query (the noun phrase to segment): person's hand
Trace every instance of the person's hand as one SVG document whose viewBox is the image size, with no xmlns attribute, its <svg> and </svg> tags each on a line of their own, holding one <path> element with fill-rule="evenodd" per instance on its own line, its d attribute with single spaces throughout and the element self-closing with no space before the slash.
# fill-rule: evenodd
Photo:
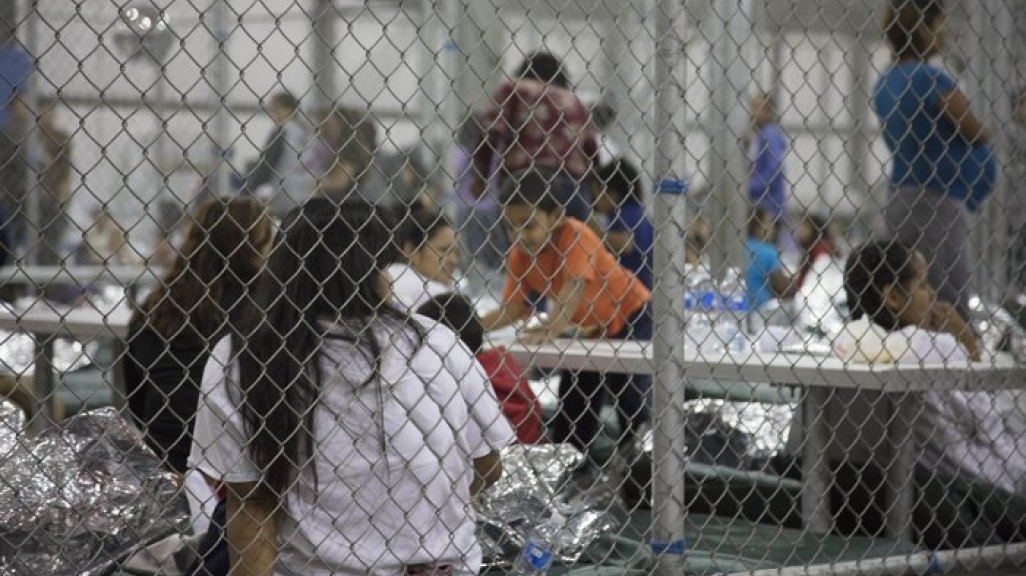
<svg viewBox="0 0 1026 576">
<path fill-rule="evenodd" d="M 966 326 L 966 322 L 952 304 L 942 301 L 938 301 L 930 308 L 925 322 L 928 329 L 938 332 L 950 333 L 957 336 L 956 331 L 960 331 L 962 327 Z"/>
</svg>

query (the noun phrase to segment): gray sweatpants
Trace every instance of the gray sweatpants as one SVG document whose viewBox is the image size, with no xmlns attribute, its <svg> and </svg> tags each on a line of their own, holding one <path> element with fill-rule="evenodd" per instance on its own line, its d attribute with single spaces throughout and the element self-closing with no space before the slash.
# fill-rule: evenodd
<svg viewBox="0 0 1026 576">
<path fill-rule="evenodd" d="M 891 191 L 884 211 L 884 224 L 889 237 L 896 239 L 906 246 L 922 253 L 928 264 L 928 279 L 940 300 L 952 303 L 964 318 L 968 318 L 971 276 L 975 263 L 972 258 L 969 242 L 969 214 L 963 202 L 938 192 L 919 188 L 900 188 Z"/>
</svg>

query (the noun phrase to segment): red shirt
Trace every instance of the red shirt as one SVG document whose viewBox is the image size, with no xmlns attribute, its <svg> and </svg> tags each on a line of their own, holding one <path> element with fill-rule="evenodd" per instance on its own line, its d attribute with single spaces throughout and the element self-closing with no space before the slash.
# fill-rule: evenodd
<svg viewBox="0 0 1026 576">
<path fill-rule="evenodd" d="M 514 428 L 519 442 L 525 444 L 540 443 L 543 438 L 541 405 L 529 385 L 528 381 L 523 372 L 505 348 L 499 347 L 479 352 L 476 357 L 489 379 L 501 404 L 502 411 Z"/>
<path fill-rule="evenodd" d="M 499 153 L 502 157 L 501 168 L 508 172 L 536 166 L 542 166 L 562 170 L 577 178 L 585 177 L 598 166 L 599 147 L 589 111 L 572 91 L 533 80 L 518 80 L 501 85 L 493 97 L 494 108 L 485 115 L 483 121 L 487 131 L 487 144 L 478 147 L 474 155 L 474 164 L 479 174 L 487 177 L 493 155 Z"/>
</svg>

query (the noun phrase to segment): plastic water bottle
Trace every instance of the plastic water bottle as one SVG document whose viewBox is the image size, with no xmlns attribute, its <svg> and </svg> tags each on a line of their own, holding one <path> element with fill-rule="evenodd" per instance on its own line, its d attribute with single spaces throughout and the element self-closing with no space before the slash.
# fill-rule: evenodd
<svg viewBox="0 0 1026 576">
<path fill-rule="evenodd" d="M 718 318 L 715 328 L 717 338 L 722 344 L 727 353 L 733 355 L 742 355 L 748 352 L 750 344 L 748 336 L 743 328 L 747 320 L 749 308 L 746 296 L 724 297 L 724 309 Z"/>
<path fill-rule="evenodd" d="M 518 576 L 534 576 L 546 574 L 551 567 L 555 556 L 560 550 L 560 536 L 565 524 L 565 518 L 557 512 L 553 512 L 552 516 L 544 523 L 531 532 L 521 552 L 517 558 L 511 574 Z"/>
<path fill-rule="evenodd" d="M 749 345 L 747 334 L 750 307 L 746 288 L 741 279 L 737 270 L 729 269 L 719 287 L 722 298 L 723 308 L 716 321 L 715 332 L 725 351 L 734 355 L 746 353 Z"/>
<path fill-rule="evenodd" d="M 708 275 L 703 269 L 693 268 L 687 271 L 685 282 L 684 315 L 686 331 L 685 338 L 685 346 L 689 349 L 697 349 L 702 340 L 699 336 L 700 327 L 695 325 L 699 318 L 699 303 L 701 298 L 698 287 L 708 280 Z"/>
<path fill-rule="evenodd" d="M 688 336 L 702 355 L 714 356 L 722 354 L 723 349 L 715 333 L 715 327 L 722 310 L 722 298 L 714 281 L 708 276 L 695 283 L 693 289 L 695 308 L 689 318 L 690 322 L 686 327 Z"/>
<path fill-rule="evenodd" d="M 747 289 L 736 269 L 731 268 L 727 270 L 723 280 L 720 284 L 720 290 L 728 304 L 733 303 L 737 305 L 747 302 Z"/>
</svg>

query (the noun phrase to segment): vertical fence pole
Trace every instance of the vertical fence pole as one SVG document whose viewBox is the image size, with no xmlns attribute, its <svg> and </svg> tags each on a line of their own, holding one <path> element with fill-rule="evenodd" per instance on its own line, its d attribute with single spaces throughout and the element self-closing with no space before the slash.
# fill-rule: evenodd
<svg viewBox="0 0 1026 576">
<path fill-rule="evenodd" d="M 229 36 L 229 11 L 228 0 L 215 0 L 210 7 L 211 27 L 215 43 L 214 47 L 215 53 L 209 79 L 215 101 L 215 110 L 211 122 L 216 156 L 214 167 L 209 180 L 210 189 L 216 196 L 226 196 L 229 192 L 229 180 L 228 151 L 232 143 L 231 131 L 229 127 L 229 109 L 227 98 L 231 86 L 230 71 L 230 64 L 227 53 L 227 44 Z"/>
<path fill-rule="evenodd" d="M 747 100 L 747 88 L 753 75 L 744 57 L 745 39 L 753 37 L 750 4 L 747 0 L 715 0 L 706 29 L 710 30 L 711 54 L 711 106 L 713 115 L 709 118 L 712 136 L 712 149 L 710 175 L 715 200 L 711 205 L 720 212 L 711 216 L 715 237 L 712 248 L 716 256 L 712 263 L 715 271 L 720 275 L 729 267 L 740 267 L 743 259 L 743 232 L 747 218 L 746 186 L 748 171 L 741 144 L 748 123 Z"/>
<path fill-rule="evenodd" d="M 858 219 L 863 218 L 861 212 L 869 214 L 881 214 L 883 210 L 883 202 L 878 191 L 885 191 L 886 187 L 875 185 L 867 178 L 867 167 L 872 145 L 869 120 L 871 112 L 869 105 L 871 96 L 869 92 L 871 72 L 870 54 L 860 34 L 847 40 L 848 49 L 846 53 L 852 68 L 852 89 L 849 95 L 845 97 L 845 108 L 850 111 L 852 120 L 849 137 L 845 139 L 845 152 L 850 160 L 849 171 L 850 192 L 845 195 L 846 208 Z M 857 194 L 857 198 L 849 198 L 851 193 Z"/>
<path fill-rule="evenodd" d="M 959 79 L 960 88 L 967 96 L 974 113 L 982 117 L 991 126 L 1002 126 L 998 118 L 994 117 L 992 105 L 997 97 L 1007 101 L 1007 95 L 994 92 L 990 81 L 993 75 L 1001 75 L 1000 52 L 994 52 L 994 37 L 1000 35 L 999 27 L 992 12 L 999 2 L 989 3 L 966 3 L 965 8 L 968 12 L 968 28 L 960 40 L 966 55 L 965 70 Z M 970 251 L 974 268 L 971 272 L 971 289 L 985 297 L 991 297 L 993 288 L 1001 283 L 1004 255 L 994 256 L 993 248 L 1002 246 L 1004 218 L 994 211 L 1001 212 L 1002 192 L 1000 179 L 991 198 L 973 217 L 976 222 L 970 234 Z M 1000 128 L 992 133 L 1000 141 Z"/>
<path fill-rule="evenodd" d="M 684 109 L 683 85 L 683 33 L 685 17 L 681 0 L 661 0 L 655 17 L 656 45 L 655 79 L 656 101 L 653 130 L 656 140 L 654 164 L 655 172 L 660 181 L 654 200 L 655 245 L 654 250 L 655 283 L 652 305 L 655 322 L 655 331 L 652 345 L 655 365 L 653 432 L 652 550 L 657 556 L 657 573 L 661 576 L 678 576 L 683 573 L 686 548 L 684 530 L 685 511 L 684 482 L 685 447 L 684 442 L 684 319 L 683 315 L 684 269 L 685 184 L 671 178 L 675 163 L 683 151 L 683 136 L 675 127 Z"/>
<path fill-rule="evenodd" d="M 339 93 L 337 79 L 339 64 L 334 56 L 334 47 L 337 41 L 336 25 L 338 21 L 338 13 L 334 8 L 332 0 L 318 0 L 312 12 L 313 20 L 311 24 L 314 36 L 313 71 L 313 86 L 315 110 L 319 111 L 328 109 L 337 104 L 336 100 Z"/>
<path fill-rule="evenodd" d="M 418 25 L 419 42 L 424 48 L 425 57 L 420 71 L 421 107 L 419 114 L 419 122 L 430 166 L 442 166 L 445 174 L 452 175 L 454 171 L 449 153 L 452 140 L 461 118 L 467 98 L 460 93 L 460 78 L 468 74 L 466 60 L 461 53 L 462 48 L 459 44 L 460 30 L 468 26 L 465 0 L 424 0 L 420 5 L 422 10 Z"/>
<path fill-rule="evenodd" d="M 1015 37 L 1013 0 L 1005 0 L 987 4 L 988 25 L 983 30 L 991 31 L 982 35 L 991 43 L 988 60 L 993 70 L 985 76 L 989 117 L 984 117 L 989 126 L 1007 126 L 1013 121 L 1014 113 L 1011 100 L 1010 87 L 1015 86 L 1014 62 L 1009 45 Z M 980 294 L 994 301 L 1000 301 L 1010 292 L 1012 276 L 1008 256 L 1015 247 L 1011 244 L 1011 210 L 1014 192 L 1022 183 L 1013 182 L 999 173 L 992 199 L 984 205 L 981 215 L 987 225 L 980 228 L 990 230 L 985 272 L 990 285 L 981 286 Z M 1008 166 L 1011 160 L 1009 153 L 1009 142 L 1005 129 L 992 130 L 991 141 L 1000 166 Z"/>
<path fill-rule="evenodd" d="M 28 264 L 37 262 L 42 248 L 40 244 L 42 240 L 41 226 L 42 190 L 38 178 L 38 163 L 42 158 L 41 142 L 36 117 L 40 112 L 38 105 L 38 56 L 41 50 L 39 39 L 40 29 L 39 0 L 27 0 L 25 14 L 17 27 L 24 27 L 25 33 L 22 46 L 32 60 L 32 68 L 24 83 L 21 93 L 22 102 L 31 110 L 32 117 L 28 120 L 29 124 L 21 135 L 22 162 L 26 163 L 26 195 L 24 199 L 25 221 L 23 250 Z M 15 243 L 20 239 L 14 238 Z"/>
<path fill-rule="evenodd" d="M 636 132 L 638 115 L 636 106 L 631 105 L 630 89 L 635 79 L 628 75 L 636 71 L 640 73 L 639 67 L 630 60 L 634 57 L 630 52 L 630 41 L 626 27 L 638 25 L 630 19 L 633 9 L 630 3 L 624 3 L 618 8 L 609 7 L 601 24 L 603 36 L 600 40 L 601 53 L 600 68 L 602 91 L 601 101 L 612 107 L 616 114 L 615 120 L 605 131 L 621 150 L 621 154 L 634 160 L 636 156 L 634 150 L 628 150 L 625 145 L 629 143 L 631 135 Z"/>
</svg>

